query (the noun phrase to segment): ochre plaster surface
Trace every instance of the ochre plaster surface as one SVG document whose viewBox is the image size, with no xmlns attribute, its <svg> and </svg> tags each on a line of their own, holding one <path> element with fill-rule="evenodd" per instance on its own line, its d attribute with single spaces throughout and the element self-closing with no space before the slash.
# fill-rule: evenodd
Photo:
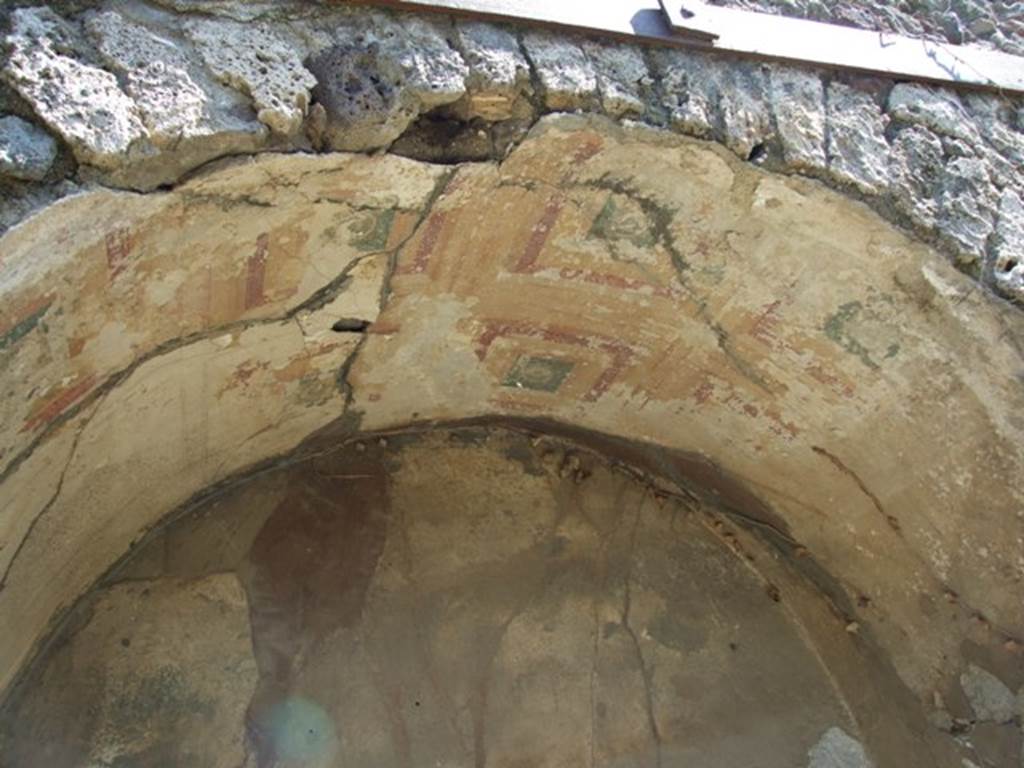
<svg viewBox="0 0 1024 768">
<path fill-rule="evenodd" d="M 0 637 L 0 681 L 9 684 L 57 617 L 149 529 L 196 494 L 299 450 L 299 458 L 355 432 L 482 417 L 524 419 L 550 430 L 586 429 L 612 441 L 683 494 L 713 506 L 773 548 L 778 564 L 828 606 L 840 634 L 859 637 L 924 708 L 974 721 L 959 681 L 970 663 L 986 669 L 1015 691 L 1024 683 L 1020 639 L 1024 634 L 1024 506 L 1016 479 L 1022 472 L 1022 321 L 1018 310 L 990 296 L 940 256 L 860 205 L 811 181 L 762 172 L 712 144 L 597 119 L 545 118 L 504 162 L 437 166 L 385 156 L 264 157 L 227 162 L 167 192 L 144 195 L 100 191 L 64 200 L 0 239 L 0 452 L 4 469 L 0 481 L 0 623 L 19 628 Z M 836 676 L 845 663 L 841 653 L 826 664 Z"/>
</svg>

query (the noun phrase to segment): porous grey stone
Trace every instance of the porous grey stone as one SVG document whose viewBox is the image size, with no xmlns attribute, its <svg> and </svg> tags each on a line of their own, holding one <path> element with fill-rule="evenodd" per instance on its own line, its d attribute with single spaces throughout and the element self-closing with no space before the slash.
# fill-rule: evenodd
<svg viewBox="0 0 1024 768">
<path fill-rule="evenodd" d="M 468 69 L 460 54 L 448 40 L 457 36 L 451 21 L 439 22 L 412 14 L 394 14 L 372 9 L 354 7 L 341 9 L 340 14 L 317 17 L 295 26 L 297 30 L 303 27 L 310 40 L 311 55 L 337 45 L 376 45 L 382 53 L 400 65 L 404 72 L 403 86 L 426 110 L 455 102 L 465 94 L 465 85 Z"/>
<path fill-rule="evenodd" d="M 189 20 L 185 29 L 211 72 L 222 82 L 248 95 L 253 101 L 259 120 L 276 133 L 286 136 L 296 135 L 301 128 L 309 103 L 310 90 L 316 83 L 316 79 L 302 64 L 302 54 L 295 39 L 290 39 L 281 29 L 262 23 L 246 23 L 217 19 Z"/>
<path fill-rule="evenodd" d="M 717 117 L 714 136 L 743 159 L 747 159 L 756 147 L 771 138 L 773 134 L 765 71 L 760 65 L 736 61 L 718 69 L 718 75 L 708 78 L 711 92 L 717 92 Z"/>
<path fill-rule="evenodd" d="M 469 71 L 465 79 L 466 94 L 461 112 L 468 120 L 477 117 L 490 121 L 527 117 L 533 110 L 527 99 L 531 89 L 529 65 L 521 51 L 517 40 L 507 29 L 481 22 L 460 22 L 456 28 L 456 41 Z"/>
<path fill-rule="evenodd" d="M 986 164 L 977 157 L 957 157 L 946 163 L 938 206 L 940 231 L 943 237 L 965 252 L 960 259 L 965 263 L 975 263 L 985 251 L 988 238 L 993 233 L 998 202 L 998 193 L 993 184 Z"/>
<path fill-rule="evenodd" d="M 318 107 L 324 109 L 324 126 L 316 128 L 321 135 L 313 137 L 316 144 L 342 151 L 361 151 L 387 146 L 400 136 L 415 118 L 419 107 L 409 92 L 401 87 L 403 72 L 397 62 L 381 53 L 378 43 L 349 45 L 340 44 L 320 52 L 310 59 L 309 66 L 319 82 L 312 91 Z"/>
<path fill-rule="evenodd" d="M 74 27 L 47 8 L 23 8 L 12 13 L 12 30 L 6 41 L 11 55 L 3 71 L 3 77 L 32 107 L 36 114 L 69 145 L 79 162 L 110 171 L 125 164 L 135 143 L 144 138 L 145 131 L 134 101 L 122 91 L 114 75 L 88 63 L 87 52 Z"/>
<path fill-rule="evenodd" d="M 989 165 L 995 183 L 1002 187 L 1013 186 L 1024 189 L 1024 135 L 1013 128 L 1014 116 L 1011 102 L 997 94 L 979 93 L 969 93 L 961 97 L 972 121 L 985 141 L 980 145 L 975 145 L 975 150 Z"/>
<path fill-rule="evenodd" d="M 142 26 L 131 22 L 121 13 L 108 11 L 91 15 L 84 24 L 106 65 L 124 77 L 128 94 L 134 99 L 151 138 L 157 143 L 173 140 L 202 121 L 205 99 L 202 91 L 187 72 L 189 64 L 186 55 L 165 38 L 160 38 Z"/>
<path fill-rule="evenodd" d="M 776 121 L 776 128 L 782 148 L 785 164 L 796 170 L 812 171 L 823 170 L 826 166 L 825 139 L 825 108 L 824 87 L 819 74 L 796 69 L 778 68 L 771 71 L 770 76 L 771 99 Z"/>
<path fill-rule="evenodd" d="M 183 172 L 222 155 L 256 151 L 267 139 L 267 129 L 256 120 L 243 96 L 210 80 L 193 57 L 165 36 L 156 34 L 120 13 L 108 11 L 89 16 L 85 25 L 106 65 L 122 77 L 128 94 L 135 100 L 150 140 L 158 150 L 121 176 L 132 177 L 133 186 L 151 187 L 174 180 Z"/>
<path fill-rule="evenodd" d="M 808 768 L 874 768 L 874 764 L 868 756 L 860 742 L 850 736 L 839 727 L 835 726 L 826 731 L 808 754 L 809 759 Z"/>
<path fill-rule="evenodd" d="M 293 0 L 155 0 L 156 3 L 180 13 L 196 13 L 226 17 L 239 21 L 251 21 L 267 17 L 285 17 L 299 13 L 303 10 L 302 4 Z"/>
<path fill-rule="evenodd" d="M 57 155 L 57 143 L 47 132 L 27 121 L 15 116 L 6 116 L 0 119 L 0 175 L 22 180 L 38 181 L 43 179 L 49 171 Z"/>
<path fill-rule="evenodd" d="M 333 149 L 355 151 L 389 146 L 422 113 L 457 102 L 465 96 L 468 70 L 459 53 L 449 45 L 441 27 L 425 20 L 413 17 L 396 18 L 379 12 L 370 12 L 365 17 L 353 17 L 339 24 L 333 43 L 314 54 L 307 63 L 318 81 L 312 95 L 324 109 L 323 144 Z"/>
<path fill-rule="evenodd" d="M 15 190 L 6 190 L 4 194 L 0 194 L 0 233 L 26 220 L 36 212 L 56 201 L 82 191 L 82 187 L 70 181 L 65 180 L 52 184 L 39 184 L 23 185 Z"/>
<path fill-rule="evenodd" d="M 656 57 L 669 112 L 669 122 L 676 130 L 700 137 L 712 137 L 722 142 L 740 157 L 747 159 L 756 147 L 767 141 L 773 134 L 768 96 L 768 83 L 761 66 L 745 62 L 715 59 L 695 53 L 680 51 L 670 51 Z"/>
<path fill-rule="evenodd" d="M 826 149 L 829 175 L 841 183 L 852 185 L 865 194 L 879 194 L 888 185 L 888 160 L 889 148 L 885 138 L 887 120 L 870 94 L 842 83 L 834 82 L 828 86 L 826 98 L 829 139 Z"/>
<path fill-rule="evenodd" d="M 708 101 L 706 93 L 689 87 L 690 74 L 687 65 L 692 58 L 684 52 L 658 50 L 652 52 L 651 56 L 655 69 L 655 76 L 660 83 L 669 126 L 681 133 L 702 138 L 710 137 L 715 116 L 713 103 Z"/>
<path fill-rule="evenodd" d="M 897 133 L 893 141 L 890 166 L 891 180 L 891 196 L 897 209 L 919 226 L 932 229 L 936 223 L 938 202 L 944 172 L 944 151 L 940 139 L 927 129 L 919 126 L 911 126 Z"/>
<path fill-rule="evenodd" d="M 969 142 L 978 142 L 980 137 L 972 121 L 955 93 L 946 89 L 929 87 L 918 84 L 899 83 L 891 90 L 887 103 L 887 110 L 892 118 L 910 123 L 924 125 L 938 135 L 954 137 Z"/>
<path fill-rule="evenodd" d="M 595 71 L 602 110 L 611 117 L 640 117 L 647 111 L 644 93 L 652 80 L 642 54 L 636 47 L 593 41 L 584 41 L 583 48 Z"/>
<path fill-rule="evenodd" d="M 967 668 L 960 676 L 961 686 L 978 720 L 999 723 L 1007 723 L 1013 719 L 1016 708 L 1016 697 L 1005 684 L 988 671 L 974 664 L 969 664 Z"/>
<path fill-rule="evenodd" d="M 568 38 L 541 31 L 528 31 L 523 36 L 523 44 L 540 84 L 541 95 L 547 108 L 553 111 L 569 111 L 589 108 L 597 102 L 597 76 L 592 63 L 580 45 Z"/>
<path fill-rule="evenodd" d="M 992 269 L 992 277 L 996 287 L 1003 294 L 1024 303 L 1024 203 L 1019 192 L 1013 189 L 1004 189 L 1001 195 Z M 1024 688 L 1018 695 L 1018 715 L 1024 720 Z"/>
<path fill-rule="evenodd" d="M 382 50 L 398 62 L 404 73 L 404 88 L 418 103 L 420 111 L 426 111 L 456 102 L 465 95 L 468 69 L 458 52 L 447 42 L 445 27 L 416 16 L 404 16 L 396 19 L 376 14 L 375 22 L 368 27 L 361 26 L 370 41 L 379 43 Z"/>
</svg>

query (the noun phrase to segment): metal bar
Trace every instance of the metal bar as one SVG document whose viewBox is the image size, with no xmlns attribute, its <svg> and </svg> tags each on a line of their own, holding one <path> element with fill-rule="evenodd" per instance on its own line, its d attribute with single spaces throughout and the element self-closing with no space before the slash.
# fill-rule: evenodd
<svg viewBox="0 0 1024 768">
<path fill-rule="evenodd" d="M 941 84 L 960 89 L 977 89 L 1024 93 L 1024 58 L 975 47 L 959 46 L 781 16 L 707 5 L 697 0 L 595 0 L 586 3 L 575 0 L 359 0 L 369 4 L 573 30 L 596 35 L 653 44 L 696 48 L 709 52 L 759 60 L 776 61 Z"/>
</svg>

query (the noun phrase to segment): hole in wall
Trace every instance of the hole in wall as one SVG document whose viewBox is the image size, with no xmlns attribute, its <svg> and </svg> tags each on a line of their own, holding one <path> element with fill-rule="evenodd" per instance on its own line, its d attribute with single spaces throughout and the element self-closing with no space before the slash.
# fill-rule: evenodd
<svg viewBox="0 0 1024 768">
<path fill-rule="evenodd" d="M 340 333 L 365 333 L 372 322 L 364 319 L 354 318 L 340 318 L 331 325 L 331 330 Z"/>
</svg>

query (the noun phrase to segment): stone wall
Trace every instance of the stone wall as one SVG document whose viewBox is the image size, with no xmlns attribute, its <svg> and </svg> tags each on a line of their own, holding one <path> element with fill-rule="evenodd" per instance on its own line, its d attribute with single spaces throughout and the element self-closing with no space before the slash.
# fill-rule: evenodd
<svg viewBox="0 0 1024 768">
<path fill-rule="evenodd" d="M 1024 301 L 1024 173 L 1024 117 L 1020 99 L 738 61 L 699 53 L 639 47 L 476 23 L 396 15 L 350 6 L 326 6 L 316 2 L 241 3 L 230 0 L 134 0 L 124 3 L 69 4 L 66 16 L 42 6 L 8 12 L 1 109 L 10 113 L 0 121 L 0 173 L 5 178 L 0 223 L 8 227 L 51 199 L 97 184 L 144 191 L 170 185 L 215 158 L 266 151 L 380 150 L 446 162 L 501 157 L 541 113 L 570 110 L 602 113 L 621 120 L 636 120 L 723 143 L 742 158 L 774 170 L 811 176 L 871 204 L 884 216 L 943 248 L 959 267 L 1005 296 Z"/>
</svg>

